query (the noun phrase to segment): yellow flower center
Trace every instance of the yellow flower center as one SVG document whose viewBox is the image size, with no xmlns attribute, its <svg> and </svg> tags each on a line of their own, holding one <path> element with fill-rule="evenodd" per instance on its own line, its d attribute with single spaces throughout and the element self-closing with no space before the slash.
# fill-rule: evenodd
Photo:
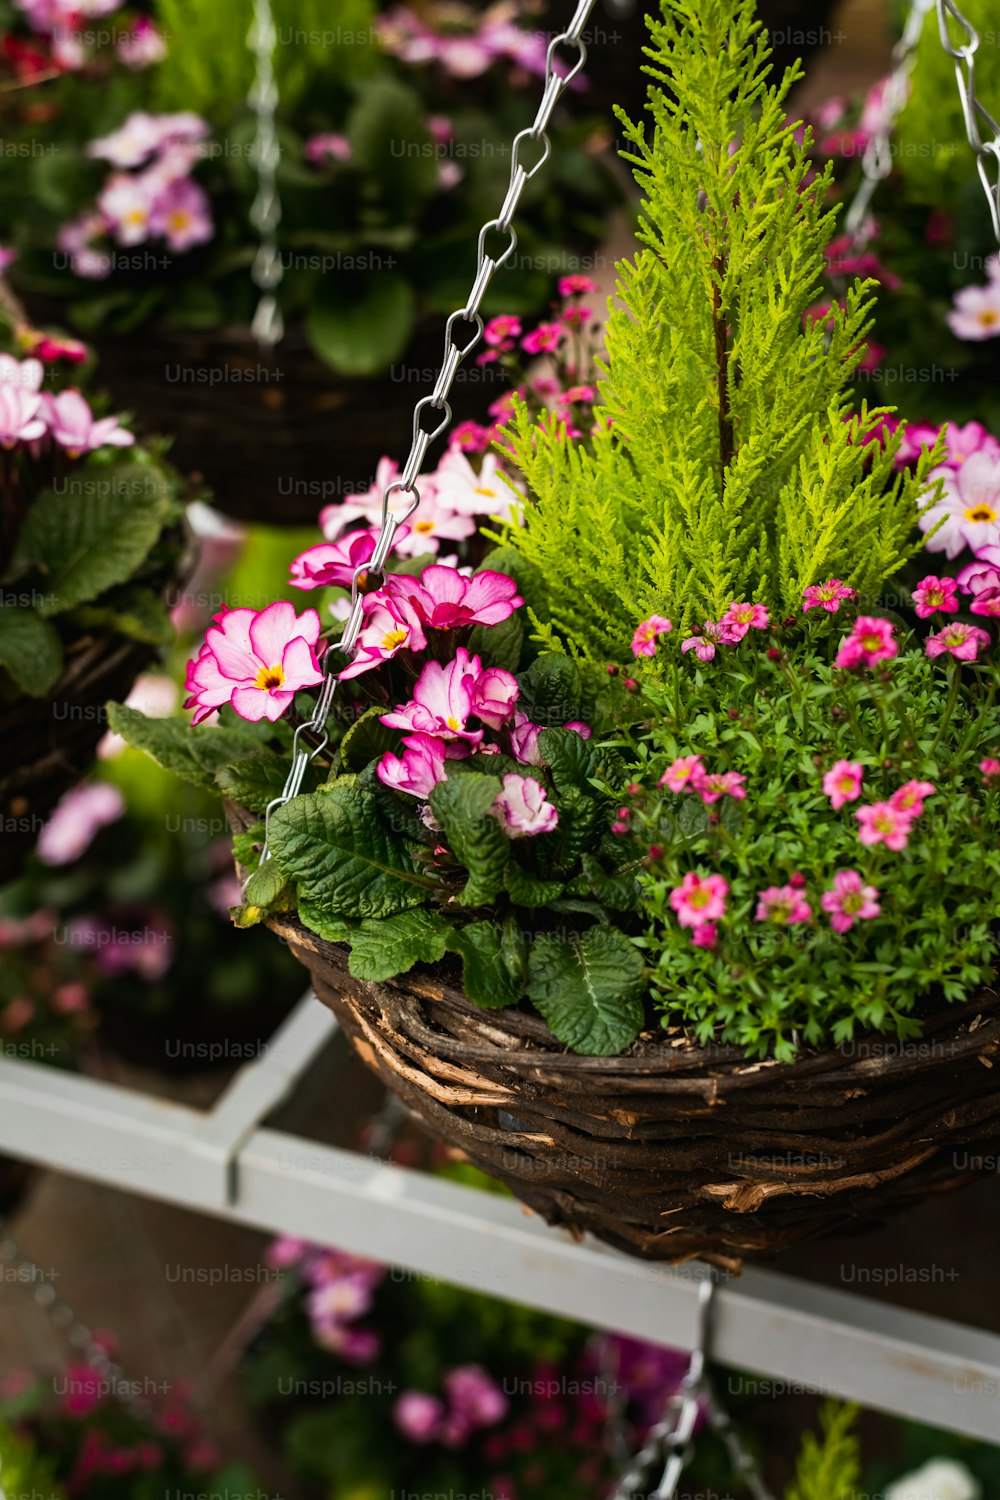
<svg viewBox="0 0 1000 1500">
<path fill-rule="evenodd" d="M 986 327 L 994 326 L 998 320 L 998 316 L 997 312 L 991 309 L 983 309 L 977 315 L 977 320 L 981 326 Z"/>
<path fill-rule="evenodd" d="M 853 914 L 859 911 L 863 904 L 863 898 L 861 892 L 852 892 L 842 898 L 841 905 L 843 912 L 847 914 Z"/>
<path fill-rule="evenodd" d="M 434 522 L 425 519 L 416 522 L 413 529 L 422 534 L 427 534 L 432 532 L 434 528 Z"/>
<path fill-rule="evenodd" d="M 408 630 L 404 627 L 400 627 L 395 630 L 388 632 L 383 638 L 382 645 L 383 649 L 390 651 L 394 650 L 405 642 L 408 637 Z"/>
<path fill-rule="evenodd" d="M 489 498 L 497 498 L 497 491 L 492 488 L 484 486 L 479 486 L 474 489 L 474 493 Z"/>
<path fill-rule="evenodd" d="M 967 520 L 971 522 L 991 523 L 997 519 L 997 511 L 984 501 L 966 508 L 964 513 Z"/>
<path fill-rule="evenodd" d="M 892 814 L 886 813 L 880 813 L 874 820 L 876 829 L 880 832 L 891 832 L 894 830 L 896 821 Z"/>
<path fill-rule="evenodd" d="M 445 721 L 448 728 L 454 732 L 458 732 L 461 726 L 458 720 L 454 717 L 450 717 Z"/>
<path fill-rule="evenodd" d="M 866 651 L 876 651 L 882 644 L 881 637 L 876 635 L 866 635 L 861 638 L 861 643 Z"/>
<path fill-rule="evenodd" d="M 690 892 L 688 899 L 688 904 L 698 909 L 703 908 L 708 902 L 710 898 L 710 894 L 704 887 L 699 887 Z"/>
<path fill-rule="evenodd" d="M 147 221 L 148 215 L 145 210 L 137 207 L 130 211 L 124 216 L 127 223 L 139 226 L 144 225 Z"/>
<path fill-rule="evenodd" d="M 168 223 L 170 228 L 175 231 L 181 231 L 187 228 L 191 223 L 191 217 L 190 213 L 183 211 L 175 211 L 168 216 Z"/>
<path fill-rule="evenodd" d="M 850 775 L 845 773 L 838 779 L 838 790 L 845 792 L 851 791 L 854 786 L 854 778 Z"/>
<path fill-rule="evenodd" d="M 281 688 L 285 680 L 283 669 L 280 663 L 271 666 L 261 668 L 254 681 L 254 686 L 262 691 L 270 692 Z"/>
</svg>

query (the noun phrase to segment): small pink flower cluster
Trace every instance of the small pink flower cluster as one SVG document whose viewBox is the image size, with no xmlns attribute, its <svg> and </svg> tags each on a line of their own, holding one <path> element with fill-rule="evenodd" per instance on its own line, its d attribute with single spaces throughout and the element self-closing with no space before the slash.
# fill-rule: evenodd
<svg viewBox="0 0 1000 1500">
<path fill-rule="evenodd" d="M 680 885 L 670 892 L 670 902 L 681 927 L 691 929 L 691 945 L 708 949 L 716 948 L 718 940 L 718 924 L 726 915 L 726 899 L 731 889 L 723 876 L 715 874 L 705 876 L 688 871 Z M 830 917 L 831 928 L 840 935 L 849 931 L 856 921 L 879 916 L 878 889 L 865 883 L 859 871 L 848 869 L 835 872 L 832 887 L 821 895 L 821 907 Z M 768 887 L 758 893 L 754 917 L 755 922 L 787 927 L 807 922 L 813 918 L 813 908 L 805 897 L 803 877 L 795 872 L 785 885 Z"/>
<path fill-rule="evenodd" d="M 190 174 L 203 153 L 210 126 L 190 111 L 160 116 L 136 110 L 114 133 L 89 143 L 88 155 L 109 162 L 114 168 L 98 197 L 96 209 L 86 211 L 59 231 L 58 246 L 69 258 L 72 271 L 79 276 L 99 280 L 114 270 L 115 254 L 96 243 L 110 236 L 118 247 L 133 247 L 161 237 L 174 252 L 184 252 L 213 238 L 214 226 L 208 197 Z"/>
<path fill-rule="evenodd" d="M 371 1364 L 381 1353 L 381 1341 L 373 1330 L 355 1325 L 373 1309 L 375 1291 L 386 1275 L 386 1268 L 376 1262 L 336 1250 L 319 1248 L 294 1237 L 284 1236 L 273 1242 L 265 1254 L 268 1264 L 276 1270 L 295 1270 L 309 1289 L 305 1304 L 315 1339 L 323 1348 L 354 1364 Z"/>
<path fill-rule="evenodd" d="M 689 755 L 674 760 L 658 781 L 658 786 L 665 787 L 674 792 L 697 793 L 705 805 L 711 805 L 727 794 L 739 801 L 746 797 L 745 778 L 739 772 L 708 773 L 700 755 Z"/>
<path fill-rule="evenodd" d="M 932 783 L 911 778 L 887 800 L 859 808 L 854 815 L 860 824 L 859 833 L 860 842 L 867 847 L 881 842 L 894 852 L 906 847 L 913 823 L 924 812 L 924 800 L 937 790 Z M 861 763 L 838 759 L 824 776 L 822 786 L 835 811 L 841 810 L 847 803 L 858 800 L 861 794 L 864 772 Z"/>
<path fill-rule="evenodd" d="M 29 358 L 19 361 L 12 355 L 0 352 L 0 446 L 11 451 L 20 444 L 35 445 L 48 438 L 74 459 L 104 446 L 127 447 L 135 443 L 134 435 L 119 425 L 119 419 L 115 417 L 96 419 L 88 403 L 78 390 L 66 389 L 55 395 L 43 394 L 40 389 L 45 373 L 44 366 L 39 358 Z"/>
<path fill-rule="evenodd" d="M 681 649 L 682 653 L 693 651 L 700 661 L 707 662 L 715 658 L 717 646 L 736 644 L 743 640 L 750 629 L 763 630 L 768 629 L 771 623 L 769 613 L 765 606 L 741 601 L 730 604 L 718 622 L 705 620 L 700 633 L 693 634 L 682 642 Z"/>
<path fill-rule="evenodd" d="M 404 1391 L 395 1402 L 392 1418 L 400 1432 L 413 1443 L 437 1442 L 452 1450 L 462 1448 L 473 1434 L 498 1424 L 507 1414 L 508 1402 L 498 1385 L 480 1365 L 467 1365 L 454 1368 L 443 1376 L 444 1400 L 417 1390 Z"/>
<path fill-rule="evenodd" d="M 895 637 L 895 625 L 879 617 L 859 616 L 838 649 L 835 666 L 847 670 L 872 667 L 897 656 L 899 647 Z M 977 661 L 980 652 L 990 647 L 990 637 L 987 631 L 962 621 L 952 621 L 926 639 L 925 652 L 932 660 L 948 653 L 961 662 Z M 914 594 L 917 615 L 926 618 L 938 611 L 947 613 L 958 607 L 955 597 L 956 580 L 928 576 L 917 585 Z M 992 571 L 980 573 L 981 589 L 972 608 L 974 613 L 1000 615 L 1000 572 L 993 583 Z"/>
<path fill-rule="evenodd" d="M 492 4 L 482 15 L 470 6 L 455 4 L 422 6 L 419 13 L 407 5 L 397 6 L 378 19 L 378 31 L 384 49 L 409 64 L 436 63 L 453 78 L 468 79 L 481 76 L 503 58 L 525 73 L 545 76 L 547 44 L 544 33 L 520 28 L 512 18 L 510 8 L 503 4 Z"/>
</svg>

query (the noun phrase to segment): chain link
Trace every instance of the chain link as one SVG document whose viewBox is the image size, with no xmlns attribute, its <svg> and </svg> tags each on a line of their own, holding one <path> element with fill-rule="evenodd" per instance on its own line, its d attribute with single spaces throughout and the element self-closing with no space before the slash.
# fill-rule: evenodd
<svg viewBox="0 0 1000 1500">
<path fill-rule="evenodd" d="M 250 221 L 259 234 L 259 242 L 251 273 L 252 279 L 261 294 L 251 326 L 253 336 L 261 347 L 272 349 L 283 337 L 284 324 L 276 293 L 284 274 L 277 239 L 277 229 L 281 219 L 281 205 L 277 181 L 277 169 L 280 162 L 280 147 L 276 132 L 275 117 L 279 99 L 274 67 L 274 57 L 277 35 L 269 0 L 254 0 L 254 15 L 246 41 L 255 56 L 255 78 L 247 100 L 257 123 L 253 145 L 253 161 L 257 179 L 257 192 L 250 211 Z"/>
<path fill-rule="evenodd" d="M 909 98 L 909 84 L 925 19 L 936 0 L 912 0 L 903 32 L 892 53 L 892 69 L 885 83 L 881 104 L 881 122 L 866 146 L 862 158 L 862 180 L 845 218 L 845 231 L 859 248 L 867 242 L 871 233 L 869 210 L 876 189 L 892 170 L 891 137 L 898 119 Z"/>
<path fill-rule="evenodd" d="M 497 272 L 510 261 L 518 246 L 513 221 L 526 185 L 549 159 L 552 145 L 546 130 L 558 101 L 586 63 L 587 52 L 582 33 L 597 0 L 578 0 L 570 25 L 549 42 L 543 94 L 533 124 L 518 134 L 513 143 L 509 187 L 498 214 L 482 226 L 478 237 L 476 273 L 467 302 L 447 318 L 441 369 L 431 393 L 418 400 L 414 410 L 410 450 L 399 476 L 383 492 L 379 530 L 373 557 L 353 571 L 350 612 L 340 639 L 330 645 L 325 661 L 326 676 L 313 716 L 295 731 L 292 764 L 282 794 L 270 802 L 265 814 L 265 841 L 260 863 L 269 859 L 268 832 L 272 814 L 300 793 L 308 765 L 329 743 L 326 727 L 337 684 L 337 651 L 351 659 L 363 625 L 362 579 L 367 586 L 382 575 L 396 532 L 421 503 L 417 484 L 429 447 L 450 426 L 452 410 L 448 399 L 458 368 L 483 338 L 484 323 L 480 310 L 485 293 Z M 301 745 L 300 739 L 320 735 L 320 742 L 311 749 Z M 400 497 L 399 510 L 390 511 L 389 503 L 394 494 Z M 267 0 L 256 0 L 258 18 L 267 8 Z M 459 324 L 466 325 L 466 334 L 456 334 Z M 523 159 L 532 148 L 535 152 L 529 163 Z"/>
<path fill-rule="evenodd" d="M 1000 245 L 1000 124 L 976 96 L 975 57 L 980 45 L 979 34 L 952 0 L 935 0 L 940 40 L 945 51 L 953 60 L 968 142 L 976 156 L 978 172 L 989 207 L 994 234 Z M 956 44 L 952 39 L 949 18 L 963 31 L 965 40 Z M 986 128 L 991 138 L 984 141 L 979 124 Z M 989 166 L 992 162 L 992 181 Z"/>
<path fill-rule="evenodd" d="M 0 1263 L 14 1271 L 18 1282 L 33 1287 L 31 1295 L 38 1308 L 46 1314 L 53 1327 L 70 1345 L 89 1367 L 97 1373 L 115 1395 L 119 1403 L 139 1419 L 148 1420 L 151 1414 L 150 1405 L 133 1390 L 125 1379 L 122 1367 L 111 1358 L 87 1324 L 82 1321 L 67 1302 L 59 1297 L 44 1271 L 22 1248 L 4 1217 L 0 1214 Z M 0 1500 L 4 1499 L 0 1488 Z"/>
</svg>

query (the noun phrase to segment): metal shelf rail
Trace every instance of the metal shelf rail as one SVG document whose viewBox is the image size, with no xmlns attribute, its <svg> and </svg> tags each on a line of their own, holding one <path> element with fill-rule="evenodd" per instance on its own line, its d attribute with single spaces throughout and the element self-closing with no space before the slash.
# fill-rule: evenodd
<svg viewBox="0 0 1000 1500">
<path fill-rule="evenodd" d="M 581 1243 L 527 1214 L 515 1201 L 267 1128 L 261 1123 L 287 1096 L 338 1028 L 331 1014 L 307 995 L 259 1057 L 241 1068 L 213 1109 L 203 1112 L 86 1077 L 65 1075 L 37 1063 L 0 1058 L 0 1151 L 56 1170 L 270 1232 L 290 1234 L 378 1259 L 388 1264 L 676 1348 L 693 1348 L 698 1324 L 698 1268 L 651 1266 L 589 1241 Z M 996 1440 L 1000 1431 L 1000 1336 L 752 1267 L 718 1288 L 713 1356 L 721 1365 L 782 1383 L 782 1387 L 823 1392 L 975 1437 Z"/>
</svg>

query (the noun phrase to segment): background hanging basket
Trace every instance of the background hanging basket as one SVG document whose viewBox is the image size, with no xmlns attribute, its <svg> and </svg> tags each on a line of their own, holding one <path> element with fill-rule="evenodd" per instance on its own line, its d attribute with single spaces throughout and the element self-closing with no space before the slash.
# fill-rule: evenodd
<svg viewBox="0 0 1000 1500">
<path fill-rule="evenodd" d="M 859 1227 L 931 1194 L 971 1182 L 970 1159 L 996 1154 L 1000 1141 L 1000 994 L 986 991 L 975 1003 L 928 1018 L 922 1039 L 908 1046 L 879 1036 L 848 1049 L 809 1054 L 792 1064 L 749 1062 L 737 1048 L 698 1048 L 678 1029 L 651 1035 L 620 1058 L 590 1058 L 566 1053 L 539 1018 L 517 1010 L 483 1011 L 446 980 L 417 969 L 401 980 L 379 985 L 352 979 L 343 947 L 321 940 L 290 917 L 268 920 L 309 971 L 317 995 L 336 1015 L 359 1055 L 440 1140 L 458 1148 L 551 1223 L 586 1231 L 632 1254 L 669 1263 L 695 1257 L 726 1266 L 771 1254 L 821 1232 Z"/>
</svg>

